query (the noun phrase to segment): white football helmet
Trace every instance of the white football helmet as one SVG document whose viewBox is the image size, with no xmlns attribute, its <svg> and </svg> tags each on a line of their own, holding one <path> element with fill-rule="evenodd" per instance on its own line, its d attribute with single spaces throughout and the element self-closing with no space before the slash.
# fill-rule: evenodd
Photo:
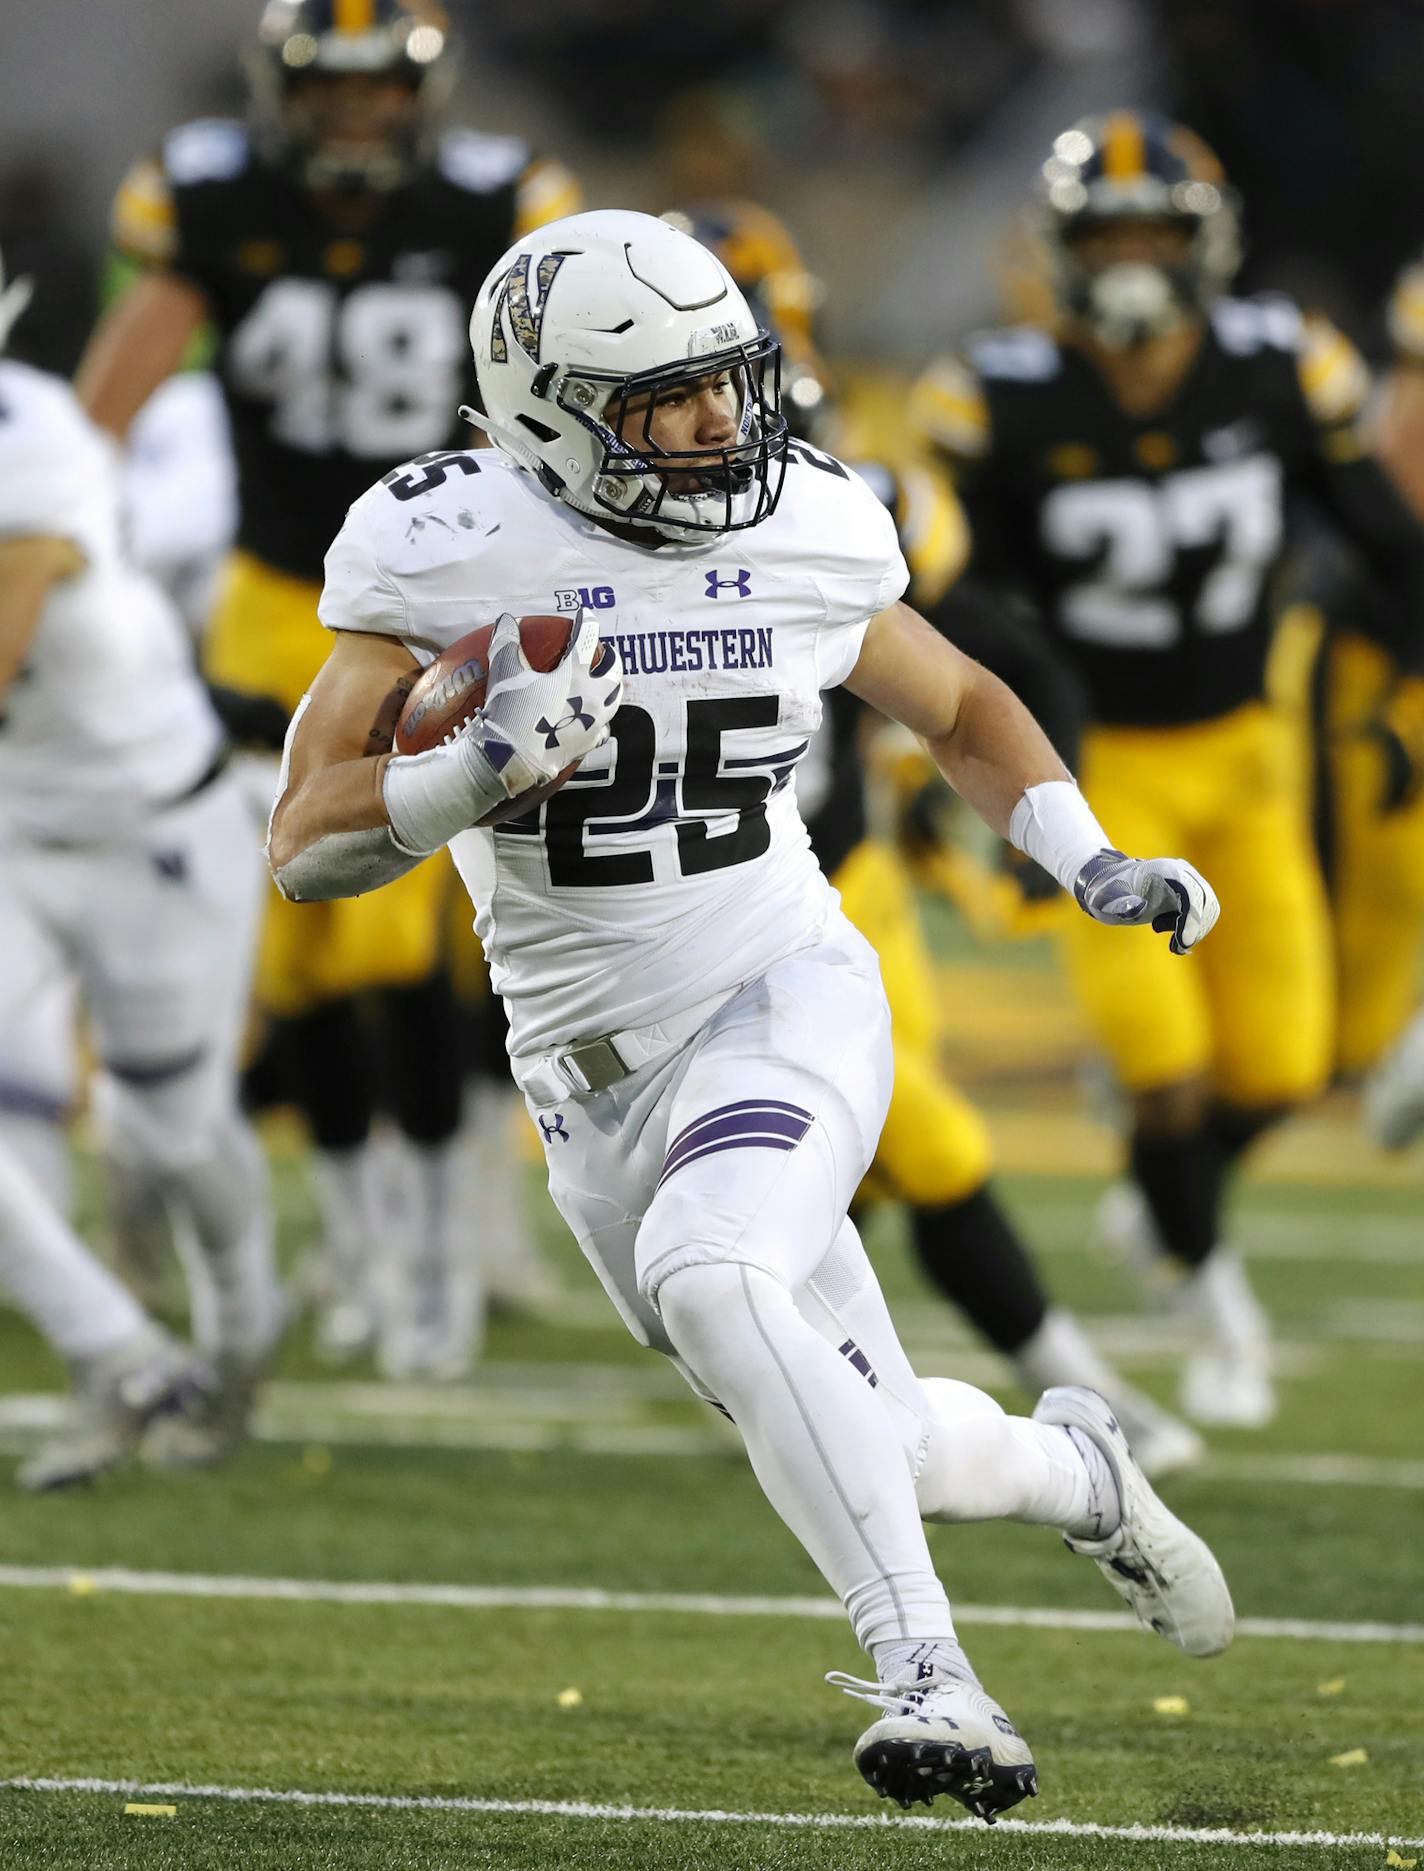
<svg viewBox="0 0 1424 1871">
<path fill-rule="evenodd" d="M 779 345 L 756 321 L 724 265 L 698 241 L 652 216 L 627 211 L 596 211 L 552 222 L 522 240 L 499 261 L 479 291 L 469 327 L 484 410 L 464 412 L 507 454 L 537 475 L 546 490 L 587 515 L 630 523 L 678 540 L 755 526 L 775 509 L 786 465 L 787 425 L 780 412 Z M 678 386 L 725 374 L 738 397 L 738 437 L 724 449 L 678 453 L 658 447 L 649 433 L 656 397 Z M 625 442 L 604 417 L 633 396 L 648 397 L 637 442 Z"/>
</svg>

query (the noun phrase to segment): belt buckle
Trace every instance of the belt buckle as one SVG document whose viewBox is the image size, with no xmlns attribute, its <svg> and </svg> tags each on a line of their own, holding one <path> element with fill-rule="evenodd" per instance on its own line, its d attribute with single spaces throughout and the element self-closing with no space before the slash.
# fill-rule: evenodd
<svg viewBox="0 0 1424 1871">
<path fill-rule="evenodd" d="M 584 1083 L 580 1088 L 591 1094 L 606 1090 L 626 1076 L 630 1069 L 621 1056 L 611 1036 L 605 1036 L 567 1051 L 561 1055 L 559 1063 L 567 1075 Z"/>
</svg>

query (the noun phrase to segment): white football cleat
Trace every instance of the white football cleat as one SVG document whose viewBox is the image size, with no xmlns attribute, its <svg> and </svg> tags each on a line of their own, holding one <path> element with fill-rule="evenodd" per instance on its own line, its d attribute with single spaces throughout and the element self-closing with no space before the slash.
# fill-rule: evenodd
<svg viewBox="0 0 1424 1871">
<path fill-rule="evenodd" d="M 908 1808 L 917 1801 L 929 1806 L 938 1795 L 947 1795 L 987 1822 L 1038 1791 L 1037 1775 L 1030 1749 L 999 1705 L 973 1680 L 943 1677 L 911 1685 L 889 1685 L 864 1681 L 839 1671 L 827 1673 L 826 1682 L 887 1711 L 860 1736 L 852 1753 L 855 1765 L 874 1790 Z"/>
<path fill-rule="evenodd" d="M 1180 1303 L 1180 1271 L 1168 1255 L 1141 1189 L 1131 1180 L 1120 1180 L 1108 1186 L 1094 1209 L 1092 1232 L 1095 1242 L 1131 1277 L 1145 1303 L 1161 1311 L 1175 1311 Z"/>
<path fill-rule="evenodd" d="M 1112 1472 L 1121 1505 L 1121 1523 L 1111 1535 L 1098 1541 L 1064 1536 L 1069 1550 L 1092 1558 L 1141 1623 L 1192 1656 L 1211 1656 L 1228 1648 L 1234 1632 L 1234 1611 L 1230 1593 L 1219 1565 L 1207 1545 L 1164 1506 L 1145 1477 L 1108 1402 L 1091 1389 L 1075 1386 L 1047 1390 L 1033 1411 L 1034 1420 L 1077 1430 L 1098 1447 Z"/>
<path fill-rule="evenodd" d="M 257 1388 L 275 1359 L 294 1310 L 286 1292 L 275 1292 L 265 1342 L 247 1350 L 229 1349 L 212 1354 L 213 1388 L 184 1412 L 162 1416 L 149 1429 L 143 1441 L 143 1460 L 152 1467 L 173 1472 L 209 1468 L 227 1460 L 247 1440 Z"/>
<path fill-rule="evenodd" d="M 1193 1420 L 1208 1426 L 1257 1429 L 1271 1422 L 1277 1413 L 1277 1400 L 1271 1377 L 1271 1330 L 1269 1318 L 1255 1295 L 1240 1254 L 1222 1245 L 1183 1283 L 1192 1310 L 1205 1328 L 1209 1341 L 1186 1361 L 1179 1394 L 1182 1407 Z"/>
<path fill-rule="evenodd" d="M 134 1337 L 99 1357 L 74 1361 L 71 1421 L 16 1470 L 17 1485 L 31 1492 L 50 1491 L 87 1482 L 133 1457 L 145 1432 L 158 1418 L 198 1408 L 214 1383 L 213 1373 L 200 1357 L 156 1326 L 147 1324 Z"/>
<path fill-rule="evenodd" d="M 431 1261 L 405 1271 L 392 1302 L 392 1316 L 384 1323 L 375 1354 L 379 1373 L 389 1380 L 452 1382 L 466 1377 L 482 1351 L 486 1300 L 482 1283 L 467 1270 Z"/>
<path fill-rule="evenodd" d="M 1181 1407 L 1194 1421 L 1208 1427 L 1258 1429 L 1269 1425 L 1278 1413 L 1278 1399 L 1270 1374 L 1268 1353 L 1265 1348 L 1215 1347 L 1193 1354 L 1184 1366 L 1180 1387 Z"/>
<path fill-rule="evenodd" d="M 1424 1014 L 1415 1018 L 1390 1053 L 1365 1082 L 1364 1109 L 1368 1133 L 1381 1148 L 1392 1151 L 1406 1149 L 1424 1130 Z"/>
</svg>

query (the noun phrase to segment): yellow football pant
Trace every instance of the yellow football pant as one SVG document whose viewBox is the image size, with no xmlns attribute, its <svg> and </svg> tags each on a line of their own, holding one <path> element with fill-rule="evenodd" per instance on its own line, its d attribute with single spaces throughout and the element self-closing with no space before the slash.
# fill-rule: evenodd
<svg viewBox="0 0 1424 1871">
<path fill-rule="evenodd" d="M 1205 724 L 1153 729 L 1096 728 L 1084 741 L 1082 787 L 1114 845 L 1136 857 L 1178 856 L 1196 865 L 1212 884 L 1222 904 L 1219 924 L 1191 958 L 1174 957 L 1164 936 L 1148 929 L 1115 929 L 1077 915 L 1067 927 L 1064 947 L 1072 985 L 1092 1029 L 1127 1090 L 1144 1092 L 1206 1073 L 1222 1096 L 1247 1107 L 1299 1102 L 1319 1092 L 1327 1077 L 1332 1042 L 1333 986 L 1326 905 L 1299 785 L 1299 760 L 1288 723 L 1264 704 L 1252 704 Z"/>
<path fill-rule="evenodd" d="M 898 1199 L 916 1206 L 944 1206 L 964 1200 L 982 1185 L 991 1171 L 992 1153 L 987 1127 L 979 1113 L 951 1084 L 938 1060 L 939 995 L 906 867 L 892 846 L 866 839 L 849 854 L 831 880 L 840 893 L 844 912 L 877 951 L 891 1012 L 894 1053 L 894 1086 L 877 1154 L 861 1192 L 869 1198 Z"/>
<path fill-rule="evenodd" d="M 1397 813 L 1384 816 L 1378 808 L 1384 777 L 1379 750 L 1360 730 L 1377 710 L 1396 672 L 1391 658 L 1374 643 L 1353 634 L 1337 633 L 1327 646 L 1325 721 L 1332 813 L 1332 897 L 1339 999 L 1337 1061 L 1340 1071 L 1355 1075 L 1374 1065 L 1401 1031 L 1414 1008 L 1418 993 L 1421 946 L 1424 942 L 1424 798 Z"/>
<path fill-rule="evenodd" d="M 436 967 L 441 945 L 441 906 L 450 888 L 450 864 L 443 854 L 368 896 L 314 904 L 292 904 L 273 889 L 259 947 L 254 994 L 260 1006 L 278 1016 L 298 1015 L 325 1001 L 371 987 L 412 984 L 427 977 Z M 234 553 L 229 562 L 204 652 L 205 671 L 214 681 L 249 692 L 273 695 L 294 711 L 326 659 L 332 641 L 316 617 L 320 587 L 282 574 L 245 553 Z"/>
</svg>

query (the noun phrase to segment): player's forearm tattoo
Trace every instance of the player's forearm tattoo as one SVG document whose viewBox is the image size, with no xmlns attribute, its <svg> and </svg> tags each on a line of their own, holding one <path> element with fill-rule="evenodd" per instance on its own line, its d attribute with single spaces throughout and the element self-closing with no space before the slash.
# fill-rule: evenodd
<svg viewBox="0 0 1424 1871">
<path fill-rule="evenodd" d="M 380 705 L 367 736 L 366 753 L 368 757 L 391 752 L 394 746 L 395 731 L 407 698 L 421 672 L 416 668 L 398 678 Z"/>
</svg>

